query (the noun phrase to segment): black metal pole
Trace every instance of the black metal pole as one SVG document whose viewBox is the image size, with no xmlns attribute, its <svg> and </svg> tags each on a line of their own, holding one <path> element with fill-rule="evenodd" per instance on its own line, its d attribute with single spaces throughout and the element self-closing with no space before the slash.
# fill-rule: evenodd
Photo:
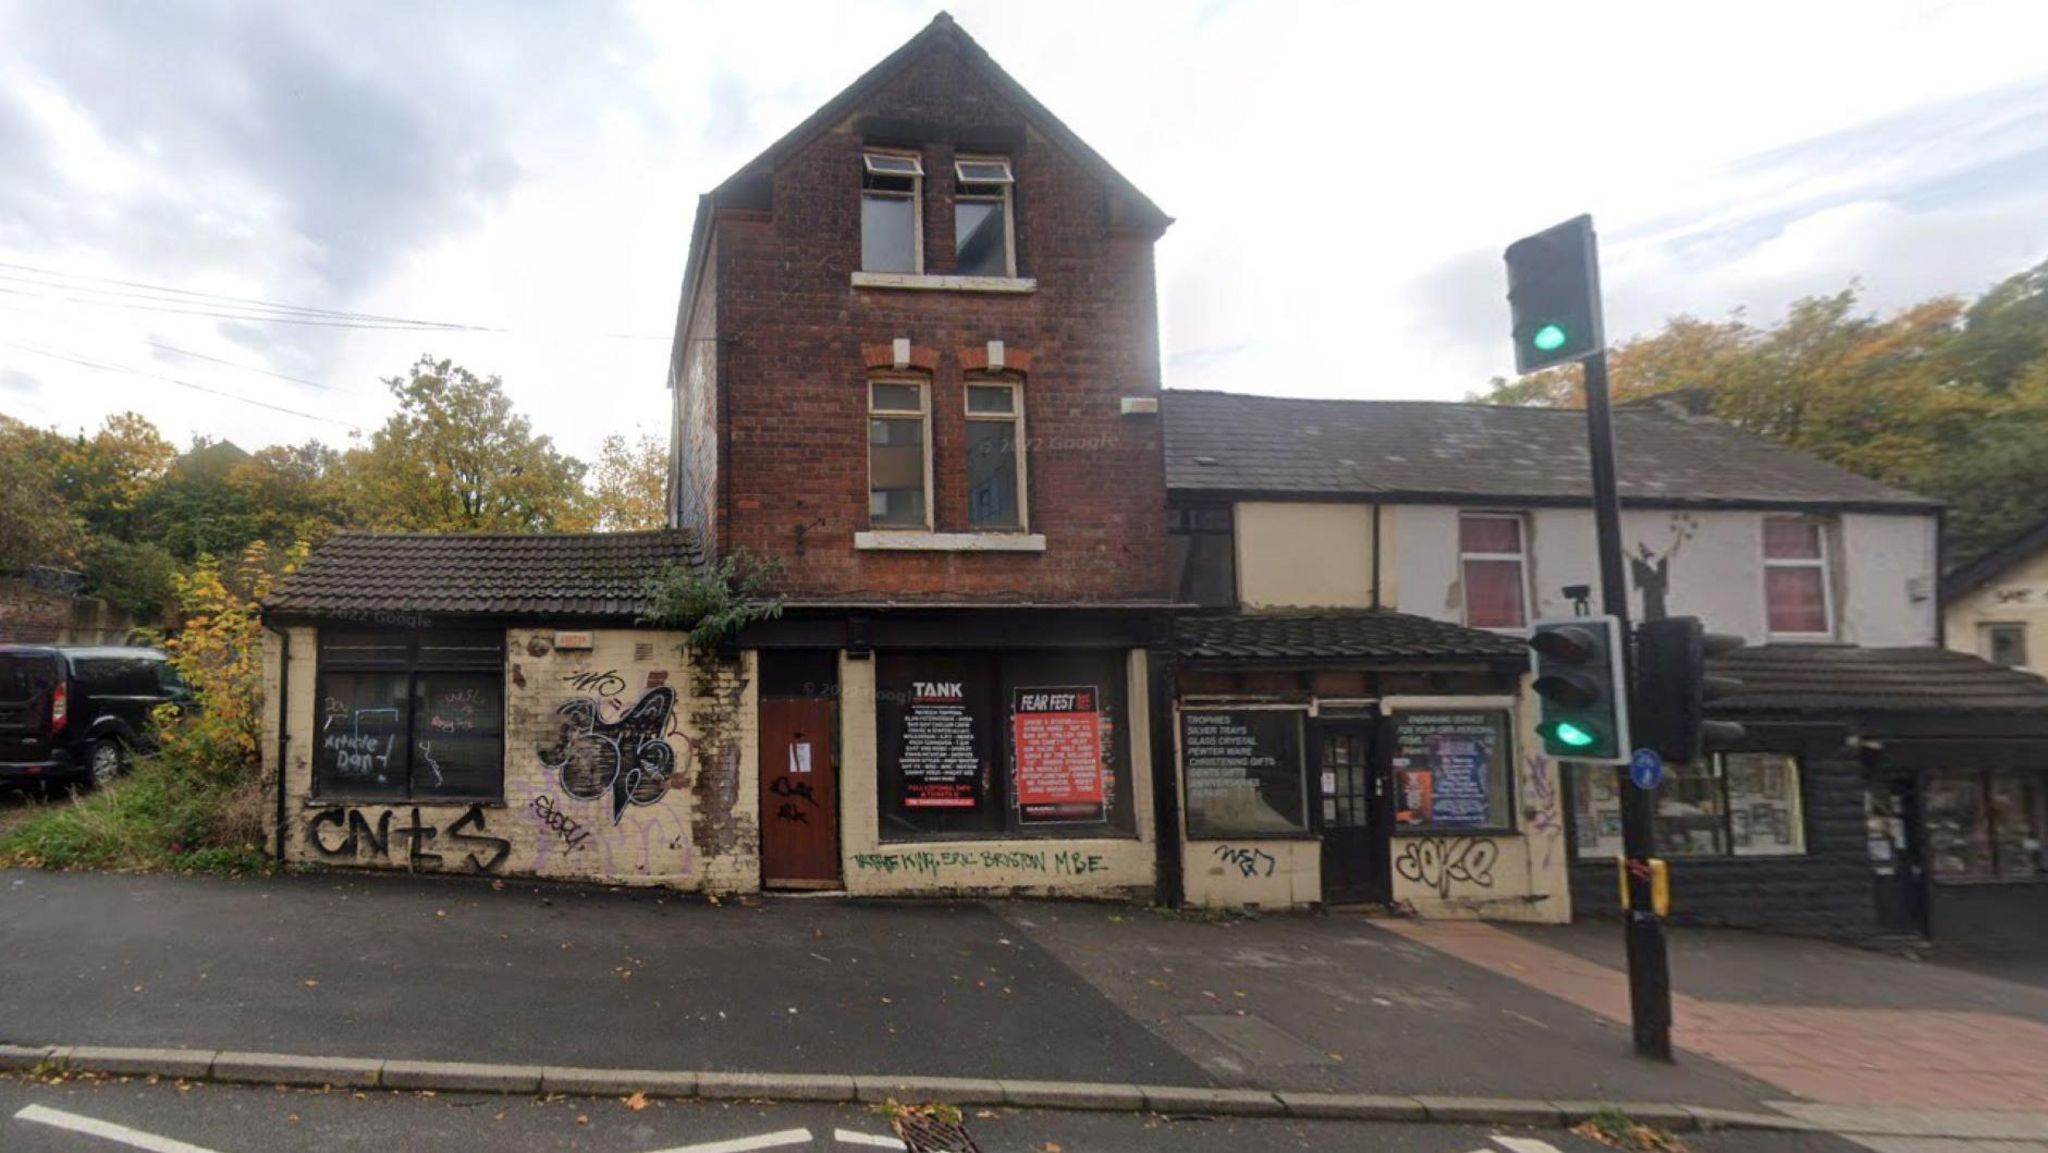
<svg viewBox="0 0 2048 1153">
<path fill-rule="evenodd" d="M 1666 1061 L 1673 1060 L 1670 1035 L 1672 1013 L 1667 951 L 1662 921 L 1652 906 L 1650 858 L 1654 855 L 1654 794 L 1632 786 L 1626 765 L 1615 768 L 1622 809 L 1624 853 L 1630 909 L 1626 911 L 1626 941 L 1634 1046 L 1639 1055 Z M 1583 362 L 1594 509 L 1604 611 L 1621 621 L 1622 660 L 1632 702 L 1634 697 L 1633 659 L 1615 461 L 1615 448 L 1604 350 Z"/>
</svg>

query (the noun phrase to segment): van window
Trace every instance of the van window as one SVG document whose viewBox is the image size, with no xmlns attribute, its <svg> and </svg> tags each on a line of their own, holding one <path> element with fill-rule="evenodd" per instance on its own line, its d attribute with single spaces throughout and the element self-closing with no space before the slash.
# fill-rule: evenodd
<svg viewBox="0 0 2048 1153">
<path fill-rule="evenodd" d="M 57 665 L 54 657 L 45 653 L 0 653 L 0 703 L 21 704 L 35 700 L 50 690 L 56 681 Z"/>
<path fill-rule="evenodd" d="M 145 655 L 94 656 L 73 656 L 74 675 L 82 687 L 97 695 L 120 696 L 154 696 L 158 690 L 157 666 L 162 663 Z"/>
</svg>

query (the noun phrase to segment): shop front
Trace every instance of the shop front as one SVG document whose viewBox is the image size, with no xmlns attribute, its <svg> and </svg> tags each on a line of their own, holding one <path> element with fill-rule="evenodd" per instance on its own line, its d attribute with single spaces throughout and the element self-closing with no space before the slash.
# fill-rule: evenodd
<svg viewBox="0 0 2048 1153">
<path fill-rule="evenodd" d="M 1277 908 L 1362 904 L 1395 905 L 1425 915 L 1556 922 L 1570 919 L 1557 768 L 1537 753 L 1523 684 L 1527 652 L 1518 640 L 1391 612 L 1359 611 L 1185 617 L 1176 624 L 1178 663 L 1174 715 L 1184 898 L 1196 905 Z"/>
</svg>

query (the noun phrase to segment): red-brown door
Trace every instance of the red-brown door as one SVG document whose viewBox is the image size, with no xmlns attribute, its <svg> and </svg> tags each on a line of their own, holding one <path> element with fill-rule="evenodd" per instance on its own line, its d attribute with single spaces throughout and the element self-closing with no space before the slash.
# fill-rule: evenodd
<svg viewBox="0 0 2048 1153">
<path fill-rule="evenodd" d="M 761 867 L 763 887 L 791 889 L 832 889 L 841 885 L 837 819 L 837 780 L 833 749 L 833 705 L 828 699 L 763 698 L 760 702 Z"/>
</svg>

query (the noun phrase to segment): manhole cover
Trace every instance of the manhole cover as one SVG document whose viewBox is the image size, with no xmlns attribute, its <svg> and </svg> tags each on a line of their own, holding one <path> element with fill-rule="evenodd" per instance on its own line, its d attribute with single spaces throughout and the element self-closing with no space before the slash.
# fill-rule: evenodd
<svg viewBox="0 0 2048 1153">
<path fill-rule="evenodd" d="M 961 1124 L 915 1113 L 902 1113 L 894 1119 L 897 1132 L 911 1153 L 980 1153 L 979 1148 Z"/>
</svg>

